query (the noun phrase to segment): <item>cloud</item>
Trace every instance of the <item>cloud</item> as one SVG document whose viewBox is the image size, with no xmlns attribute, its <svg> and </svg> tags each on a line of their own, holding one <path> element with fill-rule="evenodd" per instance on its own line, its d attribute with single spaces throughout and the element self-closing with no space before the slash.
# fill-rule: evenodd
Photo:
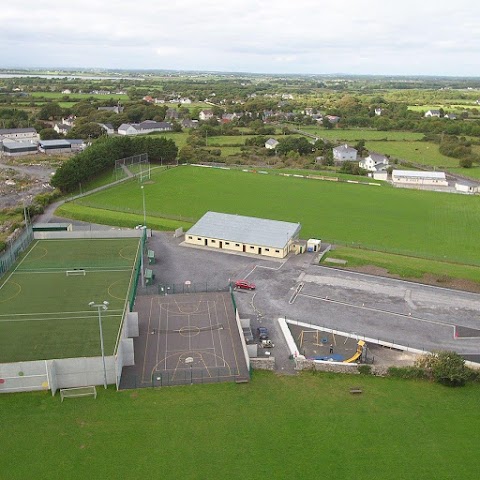
<svg viewBox="0 0 480 480">
<path fill-rule="evenodd" d="M 403 0 L 401 5 L 378 0 L 345 0 L 341 3 L 307 0 L 290 1 L 284 0 L 201 0 L 179 0 L 175 2 L 128 1 L 103 2 L 83 0 L 80 6 L 49 0 L 23 0 L 20 5 L 10 2 L 0 10 L 0 41 L 3 46 L 2 66 L 63 66 L 74 67 L 194 69 L 232 71 L 238 68 L 244 71 L 282 73 L 324 73 L 447 74 L 472 74 L 480 44 L 479 5 L 471 0 L 459 0 L 453 4 L 443 5 L 436 0 Z"/>
</svg>

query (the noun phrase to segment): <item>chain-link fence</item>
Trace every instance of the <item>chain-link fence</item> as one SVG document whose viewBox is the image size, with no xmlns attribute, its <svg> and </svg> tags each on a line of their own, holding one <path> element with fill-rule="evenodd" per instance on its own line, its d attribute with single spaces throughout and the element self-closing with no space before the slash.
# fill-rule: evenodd
<svg viewBox="0 0 480 480">
<path fill-rule="evenodd" d="M 6 250 L 0 257 L 0 276 L 6 272 L 12 267 L 16 260 L 25 249 L 30 245 L 34 238 L 33 234 L 33 230 L 31 225 L 27 225 L 26 229 L 13 241 L 8 244 Z"/>
</svg>

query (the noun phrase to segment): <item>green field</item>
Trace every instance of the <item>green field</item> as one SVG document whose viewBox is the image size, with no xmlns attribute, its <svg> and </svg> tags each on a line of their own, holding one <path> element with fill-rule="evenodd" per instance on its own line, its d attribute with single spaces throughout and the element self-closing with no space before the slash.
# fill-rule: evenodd
<svg viewBox="0 0 480 480">
<path fill-rule="evenodd" d="M 262 480 L 269 478 L 384 480 L 478 479 L 478 466 L 474 447 L 480 443 L 480 418 L 478 414 L 479 384 L 473 384 L 452 390 L 430 382 L 360 376 L 324 374 L 293 376 L 280 376 L 265 372 L 254 372 L 252 382 L 243 385 L 229 384 L 202 385 L 118 392 L 99 389 L 96 401 L 91 397 L 66 399 L 62 404 L 58 395 L 52 398 L 49 392 L 0 395 L 0 440 L 2 447 L 2 479 L 17 480 L 33 477 L 38 480 L 57 478 L 80 479 L 111 479 L 130 478 Z M 352 386 L 362 388 L 363 394 L 354 396 L 348 392 Z"/>
<path fill-rule="evenodd" d="M 391 188 L 384 186 L 370 186 L 249 173 L 238 171 L 185 166 L 152 175 L 152 183 L 145 184 L 146 210 L 150 217 L 176 218 L 180 216 L 196 220 L 209 210 L 302 223 L 301 238 L 320 238 L 326 241 L 359 245 L 377 250 L 479 265 L 478 246 L 478 233 L 480 229 L 480 197 Z M 79 199 L 76 204 L 96 209 L 100 222 L 103 209 L 142 215 L 142 194 L 137 182 L 128 183 Z M 68 215 L 69 204 L 62 209 L 63 215 Z"/>
<path fill-rule="evenodd" d="M 0 281 L 0 363 L 19 361 L 99 355 L 98 312 L 87 305 L 90 301 L 101 302 L 105 300 L 111 304 L 102 317 L 105 342 L 105 352 L 109 355 L 113 354 L 133 276 L 133 267 L 139 254 L 139 238 L 121 239 L 35 240 L 11 273 L 7 273 Z M 76 270 L 85 270 L 85 275 L 67 275 L 67 271 Z"/>
<path fill-rule="evenodd" d="M 128 100 L 129 98 L 127 94 L 117 94 L 113 93 L 109 95 L 98 94 L 82 93 L 76 93 L 66 94 L 59 92 L 32 92 L 28 94 L 34 98 L 42 98 L 54 100 L 60 100 L 68 97 L 70 101 L 78 100 L 82 100 L 92 98 L 98 99 L 113 100 Z"/>
<path fill-rule="evenodd" d="M 400 131 L 379 131 L 371 129 L 333 129 L 329 130 L 321 128 L 317 126 L 301 126 L 300 130 L 310 133 L 324 139 L 332 141 L 344 141 L 373 140 L 404 141 L 411 141 L 420 140 L 424 137 L 423 133 L 408 132 Z"/>
<path fill-rule="evenodd" d="M 371 151 L 384 154 L 399 159 L 424 165 L 449 168 L 450 167 L 458 167 L 459 161 L 458 159 L 448 157 L 440 153 L 438 145 L 430 142 L 421 142 L 417 141 L 409 142 L 368 141 L 365 146 Z M 467 169 L 462 169 L 467 173 Z"/>
<path fill-rule="evenodd" d="M 473 103 L 467 104 L 439 104 L 435 105 L 431 104 L 427 105 L 409 105 L 408 110 L 419 112 L 426 112 L 429 110 L 435 110 L 444 109 L 446 113 L 460 113 L 467 109 L 475 109 L 475 108 L 479 109 L 480 106 Z"/>
</svg>

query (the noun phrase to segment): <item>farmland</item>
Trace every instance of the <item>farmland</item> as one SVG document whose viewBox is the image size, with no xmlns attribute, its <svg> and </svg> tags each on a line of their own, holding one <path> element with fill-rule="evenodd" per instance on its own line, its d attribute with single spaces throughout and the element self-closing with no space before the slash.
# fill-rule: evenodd
<svg viewBox="0 0 480 480">
<path fill-rule="evenodd" d="M 152 183 L 145 184 L 146 207 L 148 216 L 172 218 L 179 216 L 195 221 L 209 210 L 220 211 L 302 223 L 302 238 L 316 237 L 336 243 L 361 246 L 377 250 L 478 265 L 478 232 L 480 228 L 480 198 L 431 192 L 394 189 L 387 186 L 376 187 L 242 172 L 190 167 L 181 167 L 152 175 Z M 78 200 L 77 204 L 96 209 L 100 219 L 102 209 L 140 215 L 142 211 L 142 199 L 137 181 L 123 184 Z M 62 210 L 64 216 L 68 214 L 68 203 Z"/>
</svg>

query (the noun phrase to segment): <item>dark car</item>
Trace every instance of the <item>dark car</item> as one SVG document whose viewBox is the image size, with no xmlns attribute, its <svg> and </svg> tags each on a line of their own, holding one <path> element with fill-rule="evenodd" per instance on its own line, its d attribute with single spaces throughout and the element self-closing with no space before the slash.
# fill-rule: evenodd
<svg viewBox="0 0 480 480">
<path fill-rule="evenodd" d="M 245 280 L 239 280 L 235 282 L 235 288 L 253 290 L 255 290 L 256 287 L 255 284 L 249 282 Z"/>
<path fill-rule="evenodd" d="M 267 340 L 269 337 L 269 333 L 267 328 L 265 327 L 258 327 L 257 330 L 257 334 L 260 340 Z"/>
</svg>

